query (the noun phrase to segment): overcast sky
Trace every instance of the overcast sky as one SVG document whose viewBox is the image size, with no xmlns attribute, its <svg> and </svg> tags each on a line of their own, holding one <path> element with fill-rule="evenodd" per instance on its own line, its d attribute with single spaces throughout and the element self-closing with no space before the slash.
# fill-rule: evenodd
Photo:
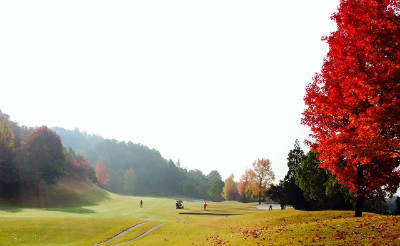
<svg viewBox="0 0 400 246">
<path fill-rule="evenodd" d="M 34 1 L 0 0 L 1 21 L 0 40 L 0 109 L 22 125 L 76 128 L 108 138 L 143 144 L 160 151 L 164 158 L 181 161 L 182 165 L 190 169 L 198 169 L 207 174 L 212 170 L 218 170 L 224 178 L 233 173 L 236 180 L 258 158 L 269 158 L 278 181 L 287 173 L 287 156 L 296 139 L 300 141 L 304 150 L 309 151 L 303 143 L 310 131 L 300 124 L 305 88 L 315 73 L 320 71 L 328 46 L 321 38 L 337 28 L 330 17 L 337 9 L 340 0 L 228 1 L 152 0 L 62 0 Z"/>
</svg>

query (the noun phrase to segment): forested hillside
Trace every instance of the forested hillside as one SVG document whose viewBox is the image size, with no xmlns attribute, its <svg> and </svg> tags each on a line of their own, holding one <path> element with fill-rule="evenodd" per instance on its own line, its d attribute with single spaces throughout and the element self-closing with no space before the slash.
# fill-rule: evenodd
<svg viewBox="0 0 400 246">
<path fill-rule="evenodd" d="M 67 130 L 57 127 L 52 129 L 61 137 L 63 144 L 66 148 L 71 148 L 80 154 L 86 154 L 93 168 L 100 161 L 105 163 L 109 177 L 109 181 L 102 187 L 113 192 L 140 195 L 158 195 L 162 196 L 181 195 L 198 197 L 208 199 L 208 191 L 213 183 L 218 180 L 221 181 L 221 177 L 217 171 L 212 171 L 209 175 L 205 175 L 199 170 L 190 170 L 180 167 L 180 163 L 175 163 L 171 160 L 167 160 L 162 157 L 159 151 L 147 147 L 141 144 L 135 144 L 131 142 L 120 142 L 116 140 L 105 139 L 99 136 L 88 134 L 77 129 L 73 130 Z"/>
<path fill-rule="evenodd" d="M 15 122 L 9 120 L 9 115 L 3 114 L 0 109 L 0 197 L 1 201 L 6 200 L 14 204 L 39 204 L 44 205 L 41 202 L 35 203 L 43 198 L 53 196 L 46 196 L 49 191 L 60 184 L 62 178 L 64 182 L 68 179 L 70 184 L 78 184 L 90 185 L 96 181 L 94 169 L 90 167 L 90 163 L 85 157 L 75 153 L 72 149 L 67 151 L 63 146 L 60 137 L 53 131 L 45 126 L 34 128 L 20 126 Z M 52 199 L 50 198 L 47 200 L 51 206 Z M 64 192 L 58 192 L 60 195 Z M 76 202 L 72 200 L 68 202 Z"/>
<path fill-rule="evenodd" d="M 58 185 L 59 181 L 64 178 L 81 182 L 92 182 L 112 192 L 134 195 L 186 196 L 210 199 L 209 191 L 214 182 L 222 182 L 220 174 L 215 170 L 206 175 L 199 170 L 187 170 L 171 160 L 164 159 L 158 151 L 139 144 L 120 142 L 116 140 L 105 139 L 99 136 L 85 133 L 78 130 L 68 130 L 58 127 L 50 129 L 45 126 L 36 128 L 21 126 L 17 123 L 10 120 L 9 116 L 0 112 L 0 198 L 7 198 L 24 202 L 42 194 L 44 185 Z"/>
</svg>

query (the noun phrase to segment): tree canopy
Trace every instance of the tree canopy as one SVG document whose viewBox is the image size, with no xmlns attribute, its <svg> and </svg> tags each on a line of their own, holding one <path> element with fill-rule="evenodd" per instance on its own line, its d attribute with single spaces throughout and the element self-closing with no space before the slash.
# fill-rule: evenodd
<svg viewBox="0 0 400 246">
<path fill-rule="evenodd" d="M 223 199 L 222 196 L 225 184 L 222 180 L 216 180 L 211 186 L 208 192 L 208 193 L 210 197 L 213 201 L 220 201 Z"/>
<path fill-rule="evenodd" d="M 260 205 L 261 204 L 262 196 L 266 191 L 269 186 L 271 185 L 275 178 L 274 172 L 273 172 L 271 167 L 271 163 L 269 159 L 261 158 L 263 159 L 259 159 L 252 164 L 252 168 L 249 174 L 250 178 L 250 183 L 249 188 L 253 193 L 258 195 L 258 199 Z"/>
<path fill-rule="evenodd" d="M 35 184 L 36 184 L 42 180 L 47 183 L 52 184 L 56 183 L 57 180 L 66 174 L 66 156 L 59 136 L 53 131 L 45 126 L 42 126 L 31 132 L 23 141 L 22 146 L 21 158 L 19 163 L 22 177 L 27 180 Z"/>
<path fill-rule="evenodd" d="M 301 164 L 296 170 L 296 183 L 304 193 L 305 198 L 312 203 L 312 209 L 351 209 L 351 205 L 350 201 L 351 197 L 347 188 L 337 182 L 336 178 L 329 170 L 323 169 L 319 166 L 320 162 L 317 158 L 317 154 L 311 151 L 302 157 Z"/>
<path fill-rule="evenodd" d="M 362 209 L 365 198 L 381 198 L 389 193 L 395 192 L 400 181 L 399 169 L 400 159 L 400 16 L 400 2 L 391 0 L 341 0 L 339 10 L 331 17 L 337 23 L 337 30 L 324 38 L 329 45 L 330 49 L 325 59 L 321 72 L 315 76 L 312 83 L 307 87 L 305 99 L 306 107 L 302 123 L 311 127 L 313 140 L 309 143 L 313 151 L 317 152 L 322 167 L 330 170 L 342 184 L 344 184 L 357 195 L 356 216 L 362 216 Z"/>
<path fill-rule="evenodd" d="M 237 191 L 237 186 L 234 180 L 234 175 L 232 174 L 225 180 L 225 184 L 223 188 L 223 196 L 225 200 L 234 200 L 236 199 Z"/>
</svg>

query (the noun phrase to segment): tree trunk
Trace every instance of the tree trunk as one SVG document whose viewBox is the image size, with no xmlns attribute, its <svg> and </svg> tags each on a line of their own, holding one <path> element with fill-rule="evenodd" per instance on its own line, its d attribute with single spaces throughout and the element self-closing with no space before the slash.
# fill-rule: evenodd
<svg viewBox="0 0 400 246">
<path fill-rule="evenodd" d="M 358 189 L 356 193 L 356 204 L 355 217 L 362 217 L 363 208 L 364 198 L 364 191 L 362 187 L 363 187 L 363 168 L 359 166 L 357 169 L 357 173 Z"/>
<path fill-rule="evenodd" d="M 258 197 L 259 206 L 261 203 L 261 192 L 259 192 Z"/>
<path fill-rule="evenodd" d="M 357 192 L 356 203 L 355 217 L 362 217 L 363 208 L 364 198 L 364 193 L 363 195 L 361 191 L 361 194 L 357 194 L 360 192 Z"/>
</svg>

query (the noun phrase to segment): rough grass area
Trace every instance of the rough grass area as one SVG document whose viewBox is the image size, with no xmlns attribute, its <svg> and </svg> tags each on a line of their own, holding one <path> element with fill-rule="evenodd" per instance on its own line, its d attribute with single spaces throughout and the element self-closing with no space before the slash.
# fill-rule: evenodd
<svg viewBox="0 0 400 246">
<path fill-rule="evenodd" d="M 163 225 L 137 241 L 132 242 L 124 245 L 400 245 L 400 216 L 383 216 L 365 213 L 363 218 L 353 218 L 354 211 L 333 211 L 307 212 L 290 209 L 284 210 L 260 210 L 252 208 L 252 204 L 245 204 L 237 202 L 208 202 L 207 210 L 203 210 L 203 205 L 198 203 L 190 203 L 184 201 L 185 209 L 179 210 L 175 209 L 175 199 L 144 197 L 121 196 L 107 192 L 89 184 L 80 184 L 69 185 L 67 180 L 56 188 L 50 189 L 46 197 L 38 197 L 35 201 L 42 201 L 37 208 L 32 208 L 33 203 L 23 206 L 0 205 L 0 245 L 91 245 L 105 241 L 142 222 L 149 222 L 105 245 L 114 245 L 134 239 L 157 225 Z M 179 213 L 214 214 L 241 214 L 238 216 L 194 216 Z M 140 199 L 144 201 L 143 209 L 139 205 Z M 62 197 L 62 193 L 71 195 Z M 53 200 L 55 207 L 50 206 Z"/>
</svg>

